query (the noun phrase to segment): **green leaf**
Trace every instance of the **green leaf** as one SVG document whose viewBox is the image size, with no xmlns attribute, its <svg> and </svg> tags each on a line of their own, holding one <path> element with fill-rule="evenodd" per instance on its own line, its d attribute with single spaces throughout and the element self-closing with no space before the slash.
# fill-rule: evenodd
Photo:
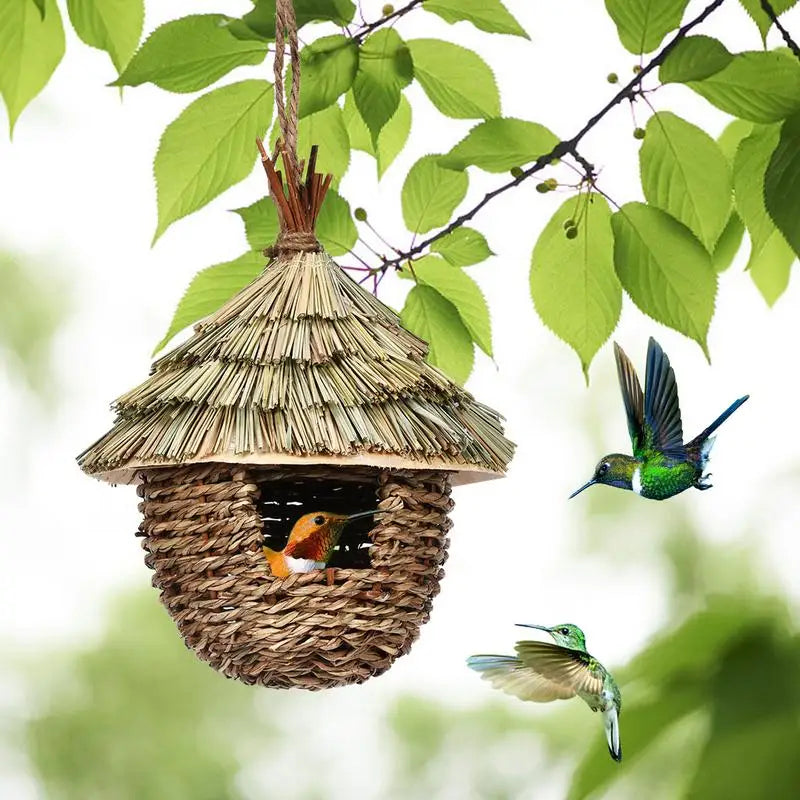
<svg viewBox="0 0 800 800">
<path fill-rule="evenodd" d="M 344 27 L 352 21 L 355 11 L 355 6 L 352 0 L 293 0 L 298 29 L 310 22 L 328 21 Z M 253 34 L 270 41 L 275 38 L 275 20 L 276 4 L 275 0 L 254 0 L 254 9 L 231 25 L 236 35 L 246 39 Z"/>
<path fill-rule="evenodd" d="M 687 37 L 679 42 L 677 46 L 670 52 L 659 69 L 659 80 L 664 84 L 674 82 L 683 83 L 694 80 L 703 80 L 725 68 L 734 57 L 720 41 L 712 37 L 701 35 Z"/>
<path fill-rule="evenodd" d="M 800 110 L 800 61 L 781 52 L 757 52 L 736 53 L 728 66 L 703 81 L 690 81 L 686 84 L 719 109 L 747 120 L 765 123 L 778 121 Z"/>
<path fill-rule="evenodd" d="M 787 119 L 781 127 L 779 141 L 769 161 L 764 180 L 764 197 L 767 211 L 778 228 L 796 253 L 800 255 L 800 112 Z"/>
<path fill-rule="evenodd" d="M 272 114 L 273 86 L 265 81 L 247 80 L 216 89 L 196 99 L 164 130 L 154 162 L 154 170 L 157 187 L 158 223 L 154 238 L 154 243 L 171 223 L 201 208 L 226 189 L 245 178 L 252 169 L 256 154 L 255 138 L 264 134 Z"/>
<path fill-rule="evenodd" d="M 314 144 L 320 145 L 319 155 L 317 161 L 317 171 L 324 173 L 330 172 L 334 177 L 334 186 L 336 186 L 347 171 L 350 161 L 350 143 L 341 108 L 337 105 L 331 105 L 323 110 L 300 119 L 298 125 L 298 152 L 302 158 L 308 154 Z M 277 119 L 270 135 L 271 146 L 274 146 L 281 133 Z"/>
<path fill-rule="evenodd" d="M 353 83 L 353 95 L 360 114 L 370 131 L 373 143 L 377 142 L 378 135 L 398 109 L 402 90 L 413 80 L 413 65 L 408 47 L 394 29 L 382 29 L 368 37 L 361 45 L 358 66 L 358 70 Z"/>
<path fill-rule="evenodd" d="M 149 81 L 163 89 L 174 92 L 193 92 L 207 87 L 236 67 L 261 63 L 267 52 L 267 45 L 260 40 L 238 40 L 224 24 L 229 18 L 220 14 L 189 15 L 161 25 L 149 36 L 113 85 L 120 86 L 136 86 Z"/>
<path fill-rule="evenodd" d="M 766 209 L 763 191 L 766 170 L 771 156 L 779 141 L 780 131 L 778 125 L 757 127 L 752 134 L 741 142 L 736 152 L 733 171 L 735 204 L 738 213 L 747 229 L 751 242 L 750 266 L 772 235 L 776 229 Z"/>
<path fill-rule="evenodd" d="M 500 115 L 500 99 L 494 75 L 484 60 L 471 50 L 445 41 L 434 39 L 416 39 L 408 42 L 414 64 L 414 75 L 433 104 L 440 112 L 450 117 L 460 119 L 488 118 Z"/>
<path fill-rule="evenodd" d="M 64 54 L 65 42 L 60 13 L 54 0 L 46 0 L 46 10 L 43 17 L 32 0 L 1 0 L 0 5 L 0 93 L 5 103 L 8 114 L 10 136 L 22 110 L 44 88 Z"/>
<path fill-rule="evenodd" d="M 566 238 L 564 224 L 569 219 L 577 219 L 576 207 L 584 202 L 584 198 L 570 198 L 561 205 L 540 234 L 532 253 L 530 276 L 530 289 L 535 308 L 545 325 L 577 352 L 585 375 L 594 356 L 615 328 L 621 311 L 622 290 L 614 268 L 614 237 L 611 225 L 611 212 L 605 199 L 593 194 L 592 201 L 585 204 L 585 212 L 578 222 L 578 235 L 573 239 Z"/>
<path fill-rule="evenodd" d="M 730 216 L 728 222 L 719 239 L 712 253 L 712 266 L 716 272 L 720 273 L 728 269 L 739 250 L 743 239 L 745 228 L 738 214 L 734 211 Z"/>
<path fill-rule="evenodd" d="M 106 51 L 118 72 L 126 65 L 137 46 L 142 30 L 144 19 L 144 0 L 67 0 L 68 13 L 73 26 L 80 39 L 90 46 Z"/>
<path fill-rule="evenodd" d="M 689 0 L 605 0 L 606 9 L 617 27 L 619 38 L 624 47 L 630 52 L 638 55 L 651 52 L 656 49 L 667 34 L 679 26 Z"/>
<path fill-rule="evenodd" d="M 467 21 L 471 23 L 477 28 L 486 32 L 514 35 L 529 39 L 528 35 L 503 4 L 498 0 L 427 0 L 422 7 L 427 11 L 432 12 L 451 24 L 460 21 Z"/>
<path fill-rule="evenodd" d="M 685 334 L 699 343 L 708 358 L 707 335 L 714 308 L 717 280 L 708 254 L 690 230 L 664 211 L 639 203 L 628 203 L 611 217 L 615 237 L 614 258 L 616 271 L 623 286 L 638 307 L 656 320 Z"/>
<path fill-rule="evenodd" d="M 470 227 L 462 226 L 443 237 L 431 243 L 431 251 L 439 254 L 451 265 L 457 267 L 468 266 L 482 262 L 494 254 L 489 247 L 485 237 L 478 231 Z"/>
<path fill-rule="evenodd" d="M 468 178 L 466 173 L 442 168 L 439 164 L 439 155 L 427 155 L 418 160 L 410 169 L 402 188 L 401 199 L 404 220 L 407 228 L 414 233 L 423 233 L 446 224 L 454 211 L 466 194 L 468 186 Z"/>
<path fill-rule="evenodd" d="M 262 250 L 276 242 L 280 227 L 275 205 L 270 197 L 264 197 L 249 206 L 233 210 L 241 217 L 244 224 L 247 242 L 253 250 Z"/>
<path fill-rule="evenodd" d="M 46 0 L 33 0 L 33 1 L 40 13 L 42 20 L 45 16 L 46 4 Z"/>
<path fill-rule="evenodd" d="M 474 351 L 472 339 L 454 305 L 433 288 L 425 285 L 418 285 L 410 290 L 400 315 L 403 326 L 429 343 L 427 361 L 441 369 L 458 383 L 463 384 L 471 374 L 474 358 Z"/>
<path fill-rule="evenodd" d="M 763 43 L 766 45 L 766 39 L 768 31 L 772 25 L 772 21 L 763 8 L 760 0 L 740 0 L 742 5 L 757 25 L 761 35 Z M 786 11 L 797 3 L 797 0 L 771 0 L 770 4 L 774 11 L 779 15 Z"/>
<path fill-rule="evenodd" d="M 732 183 L 730 165 L 718 145 L 706 132 L 669 112 L 659 112 L 651 117 L 647 124 L 646 135 L 640 151 L 640 168 L 642 187 L 648 203 L 669 213 L 693 231 L 710 253 L 728 221 L 732 204 Z"/>
<path fill-rule="evenodd" d="M 496 118 L 478 124 L 447 154 L 441 158 L 440 165 L 452 169 L 463 169 L 470 165 L 474 165 L 489 172 L 505 172 L 516 166 L 524 165 L 551 151 L 559 141 L 558 137 L 547 128 L 537 123 L 511 118 Z"/>
<path fill-rule="evenodd" d="M 751 134 L 753 130 L 753 123 L 745 120 L 735 119 L 728 124 L 717 139 L 717 143 L 731 166 L 732 168 L 735 158 L 736 152 L 742 140 Z"/>
<path fill-rule="evenodd" d="M 451 266 L 437 256 L 426 256 L 413 263 L 413 274 L 418 283 L 434 288 L 438 293 L 452 303 L 469 333 L 471 338 L 487 355 L 492 356 L 491 327 L 489 311 L 485 298 L 476 282 L 462 270 Z"/>
<path fill-rule="evenodd" d="M 354 246 L 358 237 L 356 227 L 352 217 L 349 204 L 334 189 L 329 189 L 325 198 L 318 217 L 316 229 L 317 235 L 321 243 L 332 257 L 347 254 Z"/>
<path fill-rule="evenodd" d="M 329 107 L 352 86 L 359 64 L 358 48 L 354 40 L 341 35 L 333 35 L 316 40 L 301 51 L 301 75 L 299 116 L 304 117 Z"/>
<path fill-rule="evenodd" d="M 379 180 L 407 143 L 411 129 L 412 111 L 409 103 L 402 94 L 397 110 L 378 135 L 377 149 L 373 144 L 371 134 L 355 104 L 351 91 L 346 97 L 343 112 L 345 124 L 350 140 L 351 148 L 365 152 L 375 157 Z"/>
<path fill-rule="evenodd" d="M 265 267 L 265 258 L 260 251 L 250 251 L 233 260 L 209 267 L 201 271 L 194 277 L 179 303 L 169 327 L 163 338 L 155 347 L 154 354 L 161 350 L 177 333 L 189 325 L 214 312 L 237 292 L 253 280 Z"/>
<path fill-rule="evenodd" d="M 773 305 L 784 292 L 788 286 L 791 269 L 796 257 L 792 249 L 778 230 L 773 230 L 771 235 L 751 257 L 748 266 L 751 278 L 769 306 Z"/>
</svg>

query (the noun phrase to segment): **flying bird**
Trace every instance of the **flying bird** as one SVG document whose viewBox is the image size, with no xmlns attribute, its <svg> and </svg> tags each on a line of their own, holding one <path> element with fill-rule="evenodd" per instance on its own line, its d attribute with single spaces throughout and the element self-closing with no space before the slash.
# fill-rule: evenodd
<svg viewBox="0 0 800 800">
<path fill-rule="evenodd" d="M 684 445 L 681 416 L 676 379 L 668 358 L 658 343 L 651 337 L 648 345 L 644 395 L 633 365 L 619 345 L 614 345 L 617 368 L 633 450 L 633 456 L 615 453 L 604 456 L 597 465 L 592 479 L 570 495 L 570 499 L 596 483 L 633 491 L 642 497 L 663 501 L 691 487 L 704 490 L 712 487 L 708 480 L 712 475 L 704 473 L 715 438 L 711 434 L 748 399 L 749 394 L 737 399 L 710 425 L 691 441 Z"/>
<path fill-rule="evenodd" d="M 526 701 L 546 702 L 578 696 L 588 704 L 591 709 L 602 713 L 609 751 L 613 759 L 619 762 L 622 758 L 619 725 L 622 704 L 620 690 L 612 675 L 586 650 L 585 634 L 576 625 L 565 623 L 551 627 L 529 624 L 519 625 L 544 631 L 553 637 L 555 644 L 537 641 L 520 641 L 515 644 L 517 656 L 497 655 L 473 655 L 468 658 L 467 665 L 496 688 Z"/>
<path fill-rule="evenodd" d="M 318 511 L 305 514 L 294 523 L 286 544 L 280 552 L 265 546 L 262 549 L 273 577 L 286 577 L 292 573 L 307 572 L 325 568 L 333 553 L 345 526 L 354 520 L 375 514 L 379 510 L 372 510 L 348 515 Z"/>
</svg>

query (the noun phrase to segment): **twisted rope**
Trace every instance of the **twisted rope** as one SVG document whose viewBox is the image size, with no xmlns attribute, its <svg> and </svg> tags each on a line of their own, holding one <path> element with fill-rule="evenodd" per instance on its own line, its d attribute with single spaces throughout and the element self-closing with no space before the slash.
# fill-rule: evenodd
<svg viewBox="0 0 800 800">
<path fill-rule="evenodd" d="M 301 171 L 299 167 L 297 155 L 297 132 L 300 82 L 300 65 L 296 17 L 292 0 L 276 0 L 276 22 L 274 72 L 274 82 L 276 109 L 283 142 L 283 152 L 290 165 L 291 178 L 299 182 Z M 289 45 L 291 77 L 288 115 L 286 109 L 284 87 L 284 69 L 285 43 L 287 36 Z"/>
</svg>

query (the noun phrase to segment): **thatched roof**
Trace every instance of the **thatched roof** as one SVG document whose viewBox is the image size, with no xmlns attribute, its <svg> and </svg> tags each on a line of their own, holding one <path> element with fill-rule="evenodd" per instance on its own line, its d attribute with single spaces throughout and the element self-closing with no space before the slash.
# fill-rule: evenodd
<svg viewBox="0 0 800 800">
<path fill-rule="evenodd" d="M 137 468 L 204 462 L 259 464 L 351 464 L 458 470 L 462 482 L 502 475 L 513 454 L 513 444 L 504 437 L 500 417 L 424 360 L 427 344 L 400 326 L 398 315 L 357 284 L 324 252 L 282 252 L 267 265 L 263 273 L 216 312 L 197 325 L 193 336 L 154 363 L 149 379 L 115 401 L 117 417 L 112 429 L 78 457 L 82 469 L 110 482 L 133 482 Z"/>
</svg>

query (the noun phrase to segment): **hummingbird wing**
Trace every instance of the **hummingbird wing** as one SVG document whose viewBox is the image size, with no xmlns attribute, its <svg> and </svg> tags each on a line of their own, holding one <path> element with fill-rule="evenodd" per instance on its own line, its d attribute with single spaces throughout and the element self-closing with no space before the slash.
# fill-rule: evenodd
<svg viewBox="0 0 800 800">
<path fill-rule="evenodd" d="M 632 441 L 634 455 L 639 456 L 644 444 L 644 403 L 642 389 L 637 375 L 632 363 L 619 345 L 615 341 L 614 349 L 619 381 L 625 407 L 629 433 Z"/>
<path fill-rule="evenodd" d="M 687 456 L 683 440 L 682 424 L 676 379 L 668 358 L 658 343 L 651 336 L 648 345 L 644 402 L 645 448 L 659 451 L 676 460 L 685 460 Z"/>
<path fill-rule="evenodd" d="M 588 653 L 547 642 L 529 641 L 521 641 L 516 644 L 517 654 L 523 664 L 549 681 L 571 692 L 571 696 L 575 694 L 585 694 L 599 696 L 604 690 L 604 674 L 602 668 Z"/>
<path fill-rule="evenodd" d="M 470 668 L 480 673 L 482 678 L 490 682 L 493 687 L 522 700 L 538 702 L 548 702 L 558 699 L 570 699 L 575 693 L 571 689 L 550 680 L 524 664 L 520 659 L 512 656 L 490 655 L 474 655 L 469 657 L 467 663 Z"/>
</svg>

